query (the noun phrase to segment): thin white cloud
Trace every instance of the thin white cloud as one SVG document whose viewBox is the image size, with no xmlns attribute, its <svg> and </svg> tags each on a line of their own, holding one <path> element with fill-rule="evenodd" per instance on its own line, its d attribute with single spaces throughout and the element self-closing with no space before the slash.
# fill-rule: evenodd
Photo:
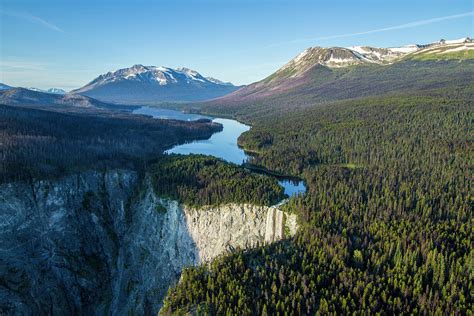
<svg viewBox="0 0 474 316">
<path fill-rule="evenodd" d="M 285 44 L 314 41 L 318 41 L 334 39 L 351 37 L 391 31 L 412 28 L 420 26 L 427 25 L 449 20 L 458 19 L 471 16 L 474 16 L 474 11 L 453 15 L 422 20 L 415 21 L 408 23 L 387 27 L 364 31 L 359 32 L 342 34 L 326 36 L 311 38 L 305 38 L 297 39 L 285 42 L 279 44 Z"/>
<path fill-rule="evenodd" d="M 44 27 L 57 32 L 64 33 L 65 33 L 64 30 L 63 30 L 54 24 L 43 19 L 39 17 L 26 12 L 9 11 L 5 10 L 0 10 L 0 14 L 6 15 L 17 18 L 25 20 L 31 23 L 33 23 Z"/>
<path fill-rule="evenodd" d="M 44 64 L 35 62 L 16 60 L 0 60 L 0 69 L 5 70 L 15 71 L 18 70 L 44 70 Z"/>
</svg>

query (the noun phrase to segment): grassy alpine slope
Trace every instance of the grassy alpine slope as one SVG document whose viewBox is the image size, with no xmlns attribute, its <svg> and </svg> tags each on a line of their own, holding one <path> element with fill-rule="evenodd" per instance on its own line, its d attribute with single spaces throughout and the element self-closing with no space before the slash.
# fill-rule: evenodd
<svg viewBox="0 0 474 316">
<path fill-rule="evenodd" d="M 181 281 L 166 298 L 162 314 L 189 312 L 201 314 L 345 314 L 349 313 L 416 314 L 471 314 L 473 238 L 472 195 L 470 184 L 473 161 L 473 125 L 474 65 L 471 61 L 411 62 L 386 67 L 386 72 L 371 70 L 374 80 L 378 72 L 385 87 L 394 87 L 394 91 L 386 96 L 378 87 L 366 92 L 351 89 L 378 86 L 367 83 L 356 85 L 327 87 L 331 97 L 345 94 L 346 101 L 309 102 L 322 98 L 328 94 L 294 93 L 298 111 L 288 94 L 251 105 L 212 107 L 212 112 L 229 111 L 240 118 L 247 118 L 254 123 L 253 128 L 239 139 L 243 145 L 259 153 L 253 162 L 269 169 L 301 176 L 306 180 L 308 191 L 304 197 L 291 199 L 285 208 L 299 214 L 300 230 L 294 238 L 272 245 L 218 259 L 208 267 L 190 268 L 183 273 Z M 358 73 L 368 70 L 348 69 L 342 78 Z M 322 91 L 318 83 L 313 91 Z"/>
<path fill-rule="evenodd" d="M 405 60 L 389 65 L 363 65 L 340 68 L 330 68 L 320 65 L 316 65 L 297 78 L 288 77 L 278 74 L 281 78 L 270 77 L 258 83 L 250 85 L 233 94 L 206 104 L 188 106 L 192 110 L 198 110 L 202 112 L 217 115 L 231 116 L 248 122 L 255 123 L 260 120 L 270 119 L 278 115 L 284 116 L 288 113 L 298 109 L 326 104 L 336 101 L 390 95 L 435 95 L 454 96 L 460 90 L 469 90 L 470 96 L 474 97 L 469 88 L 472 83 L 474 63 L 474 59 L 461 60 L 425 60 Z M 427 58 L 428 54 L 418 55 Z"/>
</svg>

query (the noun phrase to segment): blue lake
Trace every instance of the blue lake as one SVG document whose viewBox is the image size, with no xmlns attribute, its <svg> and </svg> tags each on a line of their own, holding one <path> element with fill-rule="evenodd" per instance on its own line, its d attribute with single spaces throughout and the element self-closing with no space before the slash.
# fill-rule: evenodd
<svg viewBox="0 0 474 316">
<path fill-rule="evenodd" d="M 244 124 L 242 124 L 234 120 L 217 118 L 212 120 L 223 125 L 223 131 L 214 134 L 207 140 L 198 140 L 185 144 L 176 146 L 166 152 L 168 153 L 185 154 L 200 154 L 211 155 L 239 165 L 247 160 L 247 156 L 243 150 L 237 146 L 237 140 L 240 134 L 250 129 L 250 127 Z"/>
<path fill-rule="evenodd" d="M 213 134 L 208 140 L 198 140 L 176 146 L 166 151 L 166 153 L 171 153 L 187 155 L 188 154 L 201 154 L 214 156 L 239 165 L 245 162 L 249 157 L 237 144 L 237 140 L 240 135 L 250 129 L 250 126 L 246 125 L 234 120 L 219 118 L 211 118 L 207 116 L 196 114 L 185 113 L 177 111 L 150 107 L 142 107 L 132 112 L 135 114 L 149 115 L 155 118 L 168 119 L 184 120 L 188 121 L 203 118 L 208 118 L 223 125 L 223 131 Z M 306 192 L 306 188 L 303 181 L 296 181 L 292 179 L 278 178 L 279 184 L 283 187 L 285 192 L 288 196 L 292 196 Z"/>
<path fill-rule="evenodd" d="M 189 121 L 196 120 L 201 118 L 205 118 L 212 119 L 209 117 L 197 114 L 185 113 L 177 111 L 150 107 L 141 107 L 131 112 L 134 114 L 140 114 L 152 116 L 152 117 L 162 119 L 171 119 Z"/>
</svg>

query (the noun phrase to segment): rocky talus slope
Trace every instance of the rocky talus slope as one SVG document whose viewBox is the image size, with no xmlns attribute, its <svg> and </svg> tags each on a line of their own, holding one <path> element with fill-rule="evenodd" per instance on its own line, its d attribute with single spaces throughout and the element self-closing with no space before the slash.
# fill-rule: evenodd
<svg viewBox="0 0 474 316">
<path fill-rule="evenodd" d="M 244 249 L 277 240 L 296 232 L 296 221 L 294 215 L 286 215 L 275 207 L 264 207 L 249 205 L 231 204 L 214 207 L 192 208 L 180 205 L 177 201 L 167 200 L 156 196 L 149 181 L 141 181 L 136 172 L 128 170 L 116 170 L 104 172 L 91 171 L 64 177 L 59 179 L 5 184 L 0 186 L 0 314 L 100 314 L 157 313 L 161 302 L 169 287 L 177 281 L 183 267 L 211 261 L 215 256 L 240 248 Z"/>
</svg>

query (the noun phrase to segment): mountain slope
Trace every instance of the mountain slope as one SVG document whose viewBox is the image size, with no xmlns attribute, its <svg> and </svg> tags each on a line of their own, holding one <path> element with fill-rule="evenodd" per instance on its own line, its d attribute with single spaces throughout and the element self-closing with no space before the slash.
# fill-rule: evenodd
<svg viewBox="0 0 474 316">
<path fill-rule="evenodd" d="M 404 92 L 409 93 L 428 91 L 441 86 L 458 89 L 471 85 L 474 74 L 474 45 L 469 38 L 456 41 L 441 41 L 426 45 L 414 45 L 398 48 L 380 49 L 363 47 L 351 48 L 311 48 L 306 50 L 273 74 L 263 80 L 244 87 L 229 95 L 202 105 L 203 111 L 215 114 L 236 115 L 242 118 L 252 118 L 269 113 L 270 109 L 284 112 L 299 107 L 306 107 L 331 101 Z"/>
<path fill-rule="evenodd" d="M 101 75 L 83 87 L 72 92 L 78 94 L 84 95 L 106 101 L 125 103 L 155 102 L 172 101 L 196 101 L 213 99 L 224 95 L 239 89 L 231 84 L 222 82 L 212 78 L 206 78 L 197 72 L 187 68 L 181 68 L 175 69 L 163 67 L 135 65 L 129 68 L 120 69 L 116 71 Z"/>
<path fill-rule="evenodd" d="M 12 89 L 0 91 L 0 104 L 15 106 L 39 106 L 43 107 L 60 106 L 87 108 L 112 108 L 115 106 L 85 96 L 70 94 L 62 95 L 35 91 L 23 88 L 12 88 Z"/>
<path fill-rule="evenodd" d="M 298 214 L 299 229 L 296 236 L 283 242 L 249 251 L 238 251 L 229 256 L 217 258 L 212 264 L 185 270 L 176 286 L 169 291 L 160 315 L 199 314 L 273 315 L 426 314 L 470 314 L 472 238 L 471 221 L 472 122 L 474 117 L 474 63 L 469 45 L 447 43 L 420 48 L 387 63 L 357 61 L 355 53 L 344 51 L 345 57 L 360 64 L 343 67 L 334 67 L 324 64 L 332 54 L 323 55 L 299 73 L 300 63 L 296 62 L 291 70 L 279 72 L 263 81 L 242 89 L 230 96 L 204 105 L 204 111 L 232 116 L 252 124 L 252 128 L 239 137 L 239 145 L 253 153 L 249 163 L 278 173 L 298 175 L 304 179 L 308 189 L 305 195 L 293 198 L 283 207 L 286 212 Z"/>
<path fill-rule="evenodd" d="M 295 238 L 273 245 L 218 258 L 209 265 L 185 270 L 175 288 L 170 290 L 160 315 L 188 314 L 194 311 L 236 315 L 286 315 L 411 314 L 460 314 L 471 312 L 468 300 L 471 284 L 472 230 L 468 228 L 472 217 L 472 208 L 470 204 L 472 152 L 472 119 L 474 115 L 471 98 L 460 93 L 455 99 L 442 93 L 449 91 L 440 86 L 441 97 L 385 97 L 343 101 L 289 112 L 280 117 L 272 110 L 266 119 L 255 122 L 251 130 L 243 135 L 243 146 L 257 153 L 253 162 L 278 172 L 302 174 L 308 187 L 307 195 L 289 200 L 284 210 L 297 214 L 301 225 Z M 456 296 L 448 290 L 456 288 Z"/>
<path fill-rule="evenodd" d="M 436 45 L 416 52 L 407 56 L 408 59 L 419 60 L 459 60 L 474 59 L 474 43 L 471 41 L 467 41 L 464 43 L 450 43 L 442 45 Z"/>
<path fill-rule="evenodd" d="M 2 83 L 0 83 L 0 90 L 5 90 L 12 89 L 12 87 Z"/>
</svg>

